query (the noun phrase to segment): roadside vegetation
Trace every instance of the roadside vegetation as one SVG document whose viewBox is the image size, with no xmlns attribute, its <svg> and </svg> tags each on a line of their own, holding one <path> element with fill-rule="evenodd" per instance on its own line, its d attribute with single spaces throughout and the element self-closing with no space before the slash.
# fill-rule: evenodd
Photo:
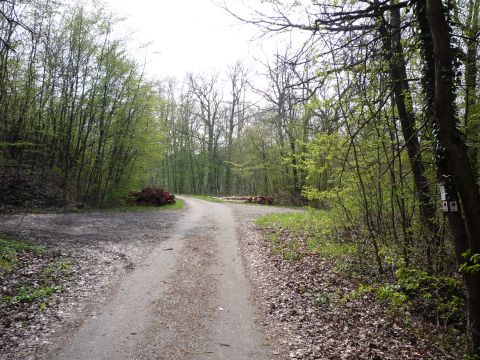
<svg viewBox="0 0 480 360">
<path fill-rule="evenodd" d="M 100 208 L 80 209 L 73 209 L 72 212 L 92 212 L 94 211 L 119 213 L 124 212 L 140 212 L 161 211 L 174 210 L 179 209 L 183 209 L 185 205 L 184 200 L 176 198 L 175 204 L 168 204 L 160 206 L 148 206 L 126 205 L 108 206 Z"/>
<path fill-rule="evenodd" d="M 335 222 L 336 217 L 333 211 L 321 211 L 310 209 L 306 213 L 286 214 L 271 214 L 260 217 L 255 223 L 264 230 L 264 238 L 270 250 L 271 256 L 280 256 L 284 262 L 302 263 L 307 259 L 317 258 L 332 271 L 339 282 L 345 281 L 348 285 L 340 289 L 336 288 L 333 292 L 325 291 L 325 287 L 310 288 L 307 293 L 314 294 L 315 302 L 327 302 L 336 306 L 340 311 L 351 302 L 361 303 L 357 312 L 367 311 L 378 304 L 386 308 L 407 327 L 412 323 L 423 323 L 426 328 L 436 329 L 429 335 L 432 341 L 444 348 L 447 353 L 466 353 L 468 343 L 464 331 L 466 324 L 465 308 L 466 294 L 462 280 L 454 267 L 448 275 L 434 275 L 390 256 L 394 252 L 385 245 L 380 250 L 385 271 L 380 275 L 376 269 L 375 260 L 365 250 L 364 243 L 352 229 L 348 232 Z M 418 328 L 411 330 L 420 334 L 424 329 Z M 299 286 L 305 281 L 299 275 Z M 317 276 L 322 278 L 322 273 Z"/>
<path fill-rule="evenodd" d="M 75 268 L 68 256 L 43 246 L 33 245 L 23 240 L 15 239 L 0 233 L 0 328 L 7 328 L 11 326 L 15 326 L 15 322 L 25 321 L 48 308 L 53 295 L 64 291 L 64 286 L 75 273 Z"/>
</svg>

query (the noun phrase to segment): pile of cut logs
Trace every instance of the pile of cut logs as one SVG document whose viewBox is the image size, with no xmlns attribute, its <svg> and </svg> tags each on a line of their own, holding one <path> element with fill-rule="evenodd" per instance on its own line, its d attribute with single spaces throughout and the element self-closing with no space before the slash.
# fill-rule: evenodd
<svg viewBox="0 0 480 360">
<path fill-rule="evenodd" d="M 247 201 L 249 203 L 253 203 L 265 205 L 265 204 L 272 205 L 273 203 L 273 197 L 269 196 L 256 196 L 254 197 L 249 197 Z"/>
<path fill-rule="evenodd" d="M 227 196 L 229 197 L 225 197 L 221 198 L 224 200 L 237 201 L 244 201 L 248 203 L 253 203 L 265 205 L 265 204 L 272 205 L 274 201 L 273 197 L 271 196 Z"/>
<path fill-rule="evenodd" d="M 160 206 L 170 204 L 175 204 L 175 195 L 168 192 L 161 188 L 154 188 L 146 187 L 142 191 L 138 192 L 131 192 L 132 199 L 132 203 L 138 206 Z"/>
</svg>

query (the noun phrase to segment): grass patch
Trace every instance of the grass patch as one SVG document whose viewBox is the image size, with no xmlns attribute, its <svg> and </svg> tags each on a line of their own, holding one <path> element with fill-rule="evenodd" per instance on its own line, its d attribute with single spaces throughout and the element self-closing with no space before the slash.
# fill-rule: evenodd
<svg viewBox="0 0 480 360">
<path fill-rule="evenodd" d="M 273 234 L 268 235 L 268 239 L 276 246 L 284 249 L 284 258 L 289 259 L 297 259 L 302 257 L 304 252 L 319 254 L 321 256 L 334 259 L 351 257 L 356 255 L 357 249 L 355 245 L 351 243 L 341 242 L 335 237 L 335 224 L 329 212 L 320 210 L 309 209 L 304 213 L 268 214 L 259 218 L 256 222 L 261 228 L 273 231 Z M 275 249 L 277 253 L 281 250 Z M 286 237 L 286 241 L 281 239 Z"/>
<path fill-rule="evenodd" d="M 42 303 L 46 305 L 43 301 L 49 298 L 52 294 L 56 292 L 61 291 L 61 289 L 57 287 L 47 285 L 39 288 L 36 288 L 32 286 L 22 286 L 16 290 L 16 295 L 2 297 L 2 302 L 7 302 L 11 304 L 24 303 L 30 303 L 36 301 L 42 301 Z"/>
<path fill-rule="evenodd" d="M 207 195 L 194 194 L 190 194 L 186 196 L 188 196 L 193 198 L 207 201 L 212 202 L 218 203 L 222 203 L 224 202 L 222 199 L 215 197 Z"/>
<path fill-rule="evenodd" d="M 69 261 L 60 261 L 53 263 L 43 268 L 40 274 L 40 278 L 45 281 L 49 281 L 49 279 L 52 279 L 70 274 L 70 271 L 72 267 L 72 263 Z"/>
<path fill-rule="evenodd" d="M 257 219 L 256 223 L 262 228 L 272 228 L 275 230 L 287 229 L 297 235 L 301 235 L 304 233 L 306 221 L 306 214 L 302 213 L 289 213 L 281 214 L 273 213 L 262 216 Z"/>
<path fill-rule="evenodd" d="M 267 236 L 267 239 L 271 244 L 270 250 L 273 255 L 277 255 L 280 254 L 283 258 L 283 259 L 288 261 L 293 260 L 299 260 L 303 255 L 301 250 L 300 245 L 297 241 L 291 240 L 291 239 L 284 241 L 279 234 L 274 233 Z"/>
<path fill-rule="evenodd" d="M 274 213 L 265 215 L 258 218 L 256 222 L 261 228 L 286 229 L 293 235 L 300 235 L 298 236 L 310 235 L 311 237 L 330 234 L 334 223 L 329 212 L 327 211 L 309 208 L 306 212 L 298 213 Z"/>
<path fill-rule="evenodd" d="M 307 245 L 309 252 L 318 254 L 324 257 L 329 258 L 336 259 L 342 257 L 354 257 L 357 253 L 357 248 L 354 244 L 344 243 L 337 243 L 327 239 L 321 239 L 317 237 L 307 239 Z"/>
<path fill-rule="evenodd" d="M 27 252 L 39 254 L 43 253 L 46 251 L 44 247 L 33 245 L 29 243 L 16 240 L 10 238 L 4 235 L 0 234 L 0 273 L 8 273 L 14 270 L 19 264 L 18 256 L 20 253 Z"/>
</svg>

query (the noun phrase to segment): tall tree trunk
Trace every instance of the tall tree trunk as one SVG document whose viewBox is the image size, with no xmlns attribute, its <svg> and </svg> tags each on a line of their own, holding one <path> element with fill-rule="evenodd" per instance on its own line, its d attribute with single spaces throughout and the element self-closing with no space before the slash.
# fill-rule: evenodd
<svg viewBox="0 0 480 360">
<path fill-rule="evenodd" d="M 407 77 L 405 56 L 401 42 L 401 17 L 399 8 L 393 8 L 390 12 L 392 33 L 389 32 L 384 24 L 380 25 L 380 31 L 384 39 L 384 55 L 389 63 L 393 95 L 409 160 L 412 171 L 416 198 L 419 202 L 420 222 L 428 231 L 431 237 L 427 242 L 427 256 L 430 262 L 435 252 L 441 247 L 438 227 L 436 220 L 436 213 L 435 204 L 431 196 L 431 192 L 429 184 L 425 174 L 425 168 L 422 161 L 421 147 L 416 128 L 416 119 L 413 107 L 413 102 Z"/>
<path fill-rule="evenodd" d="M 433 105 L 437 135 L 438 149 L 444 149 L 443 154 L 438 158 L 440 179 L 446 183 L 449 201 L 461 201 L 461 211 L 449 211 L 447 215 L 452 232 L 458 261 L 462 263 L 466 261 L 463 254 L 468 250 L 475 254 L 480 254 L 480 193 L 474 177 L 474 171 L 468 157 L 468 150 L 464 140 L 458 129 L 457 110 L 455 104 L 455 79 L 454 64 L 455 56 L 452 46 L 448 10 L 443 5 L 441 0 L 426 0 L 427 19 L 433 42 L 435 58 L 435 95 Z M 475 355 L 480 355 L 480 272 L 463 272 L 468 292 L 469 322 L 469 332 L 472 342 L 471 352 Z"/>
<path fill-rule="evenodd" d="M 468 143 L 473 144 L 469 150 L 469 154 L 474 168 L 476 168 L 478 164 L 480 133 L 480 121 L 476 117 L 472 116 L 475 112 L 474 106 L 478 103 L 477 90 L 477 77 L 478 75 L 477 60 L 479 21 L 480 0 L 470 0 L 469 5 L 467 21 L 465 29 L 466 43 L 467 50 L 465 68 L 465 103 L 464 124 L 466 137 Z"/>
</svg>

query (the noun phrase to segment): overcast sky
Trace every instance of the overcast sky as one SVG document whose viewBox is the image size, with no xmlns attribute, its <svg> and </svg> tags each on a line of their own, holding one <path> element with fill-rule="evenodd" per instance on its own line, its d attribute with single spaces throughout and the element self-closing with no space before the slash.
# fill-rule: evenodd
<svg viewBox="0 0 480 360">
<path fill-rule="evenodd" d="M 134 38 L 144 43 L 151 42 L 145 53 L 147 60 L 147 73 L 160 79 L 171 75 L 180 79 L 188 72 L 207 73 L 216 70 L 223 73 L 228 65 L 232 64 L 238 59 L 242 61 L 250 68 L 255 67 L 253 57 L 260 59 L 264 58 L 263 53 L 269 53 L 275 46 L 271 40 L 251 41 L 259 31 L 253 26 L 241 24 L 225 11 L 217 6 L 210 0 L 104 0 L 115 13 L 128 18 L 121 26 L 125 29 L 134 30 Z"/>
</svg>

